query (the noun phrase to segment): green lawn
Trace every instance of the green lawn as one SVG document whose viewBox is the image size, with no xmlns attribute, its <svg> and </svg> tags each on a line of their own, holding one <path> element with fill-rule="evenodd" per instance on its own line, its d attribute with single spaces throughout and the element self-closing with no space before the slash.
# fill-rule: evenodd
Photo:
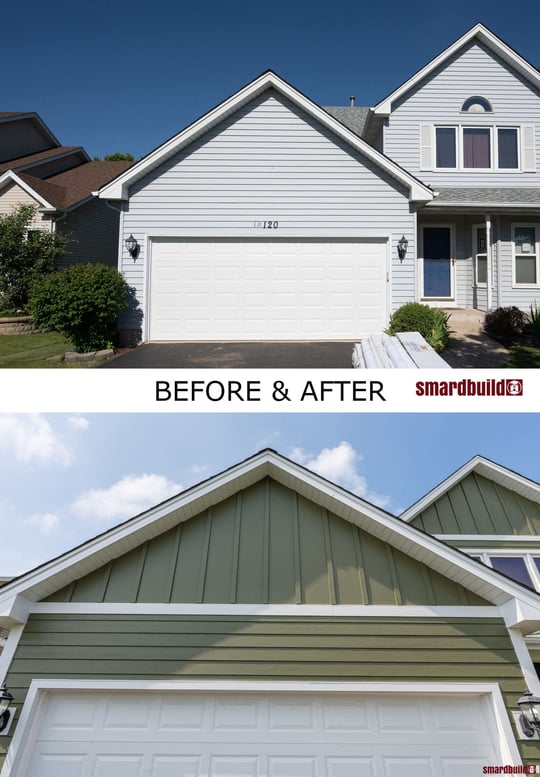
<svg viewBox="0 0 540 777">
<path fill-rule="evenodd" d="M 540 348 L 528 346 L 515 346 L 510 349 L 510 356 L 505 368 L 529 369 L 536 368 L 540 368 Z"/>
<path fill-rule="evenodd" d="M 64 368 L 69 366 L 60 361 L 50 361 L 50 357 L 59 356 L 72 349 L 69 341 L 57 333 L 47 332 L 48 333 L 13 335 L 0 335 L 0 368 Z M 76 366 L 92 366 L 92 363 L 83 363 Z"/>
</svg>

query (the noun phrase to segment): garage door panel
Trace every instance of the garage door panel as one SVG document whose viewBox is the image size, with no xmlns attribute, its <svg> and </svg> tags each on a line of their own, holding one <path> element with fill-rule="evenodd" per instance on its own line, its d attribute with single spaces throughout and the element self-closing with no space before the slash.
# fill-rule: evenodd
<svg viewBox="0 0 540 777">
<path fill-rule="evenodd" d="M 387 324 L 386 241 L 301 239 L 267 240 L 227 240 L 180 239 L 176 240 L 156 240 L 152 242 L 148 320 L 150 339 L 248 340 L 253 339 L 307 339 L 315 337 L 334 339 L 353 339 L 368 332 L 381 331 Z M 227 322 L 223 331 L 222 321 Z"/>
<path fill-rule="evenodd" d="M 131 694 L 123 692 L 67 693 L 51 693 L 38 727 L 27 777 L 120 777 L 147 774 L 153 777 L 245 777 L 277 775 L 296 777 L 418 777 L 476 777 L 482 764 L 497 763 L 495 737 L 485 716 L 486 708 L 481 698 L 443 700 L 413 695 L 243 693 L 161 693 Z"/>
</svg>

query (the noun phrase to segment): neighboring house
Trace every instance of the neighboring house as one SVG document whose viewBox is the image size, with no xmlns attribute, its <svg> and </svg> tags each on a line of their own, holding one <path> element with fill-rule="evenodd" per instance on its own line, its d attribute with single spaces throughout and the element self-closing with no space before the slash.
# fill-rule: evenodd
<svg viewBox="0 0 540 777">
<path fill-rule="evenodd" d="M 114 266 L 117 262 L 119 212 L 96 199 L 95 191 L 128 169 L 132 163 L 91 161 L 83 147 L 63 147 L 35 113 L 0 113 L 0 215 L 5 215 L 21 204 L 31 205 L 37 209 L 31 228 L 60 232 L 70 239 L 62 263 L 100 262 Z"/>
<path fill-rule="evenodd" d="M 540 195 L 537 150 L 540 122 L 540 73 L 480 23 L 374 108 L 340 107 L 323 109 L 271 71 L 265 73 L 134 165 L 129 171 L 101 189 L 99 196 L 122 207 L 119 266 L 137 292 L 144 315 L 143 340 L 353 339 L 385 328 L 392 310 L 413 299 L 433 305 L 477 307 L 483 310 L 512 304 L 526 309 L 540 299 Z M 125 245 L 131 234 L 139 244 L 132 256 Z M 408 243 L 405 254 L 397 247 L 403 237 Z M 127 329 L 137 326 L 125 316 L 122 326 Z"/>
<path fill-rule="evenodd" d="M 268 449 L 22 576 L 0 589 L 0 625 L 11 630 L 0 661 L 0 683 L 6 681 L 16 709 L 10 728 L 0 738 L 0 745 L 7 753 L 1 777 L 113 775 L 245 775 L 356 777 L 478 777 L 486 767 L 540 763 L 540 741 L 526 738 L 516 719 L 518 699 L 526 687 L 538 695 L 540 684 L 534 665 L 536 632 L 540 629 L 540 596 L 535 590 L 468 556 L 472 534 L 486 548 L 525 548 L 534 560 L 540 523 L 540 485 L 478 457 L 398 518 Z M 428 526 L 438 534 L 451 534 L 451 544 L 426 530 Z"/>
</svg>

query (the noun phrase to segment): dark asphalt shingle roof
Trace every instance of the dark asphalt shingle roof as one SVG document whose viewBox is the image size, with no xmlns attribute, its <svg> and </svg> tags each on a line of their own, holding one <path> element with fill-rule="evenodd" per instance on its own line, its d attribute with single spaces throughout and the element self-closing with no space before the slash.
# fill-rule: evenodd
<svg viewBox="0 0 540 777">
<path fill-rule="evenodd" d="M 540 205 L 540 187 L 533 187 L 527 188 L 523 187 L 507 188 L 503 187 L 491 188 L 466 188 L 438 187 L 433 184 L 433 188 L 440 193 L 430 205 L 435 206 L 446 204 L 451 205 L 496 204 L 509 206 L 523 204 Z"/>
<path fill-rule="evenodd" d="M 361 136 L 369 110 L 367 107 L 358 107 L 335 106 L 331 107 L 324 107 L 324 110 L 331 114 L 335 118 L 358 135 Z"/>
<path fill-rule="evenodd" d="M 78 152 L 87 158 L 86 151 L 80 146 L 60 146 L 26 156 L 6 161 L 0 162 L 0 174 L 10 169 L 16 171 L 22 167 L 26 167 L 35 163 L 44 162 L 55 157 Z"/>
</svg>

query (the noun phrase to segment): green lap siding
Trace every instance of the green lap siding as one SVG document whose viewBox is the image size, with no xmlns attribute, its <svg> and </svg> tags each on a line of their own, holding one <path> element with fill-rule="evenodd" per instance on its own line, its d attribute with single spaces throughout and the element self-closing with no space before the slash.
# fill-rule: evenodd
<svg viewBox="0 0 540 777">
<path fill-rule="evenodd" d="M 7 684 L 20 711 L 32 678 L 126 680 L 130 679 L 181 680 L 260 680 L 321 681 L 498 683 L 508 706 L 514 707 L 524 688 L 524 680 L 503 621 L 498 618 L 477 620 L 465 617 L 442 620 L 427 618 L 351 618 L 215 616 L 105 616 L 31 615 L 7 675 Z M 539 743 L 524 743 L 523 757 L 540 759 Z M 0 745 L 6 749 L 10 738 L 0 736 Z"/>
<path fill-rule="evenodd" d="M 348 522 L 267 477 L 260 482 L 129 552 L 49 597 L 49 601 L 84 602 L 237 603 L 285 604 L 476 605 L 488 604 L 483 599 Z"/>
<path fill-rule="evenodd" d="M 412 520 L 411 524 L 431 534 L 457 534 L 518 535 L 535 536 L 540 534 L 540 505 L 476 473 L 471 473 L 450 489 Z"/>
</svg>

